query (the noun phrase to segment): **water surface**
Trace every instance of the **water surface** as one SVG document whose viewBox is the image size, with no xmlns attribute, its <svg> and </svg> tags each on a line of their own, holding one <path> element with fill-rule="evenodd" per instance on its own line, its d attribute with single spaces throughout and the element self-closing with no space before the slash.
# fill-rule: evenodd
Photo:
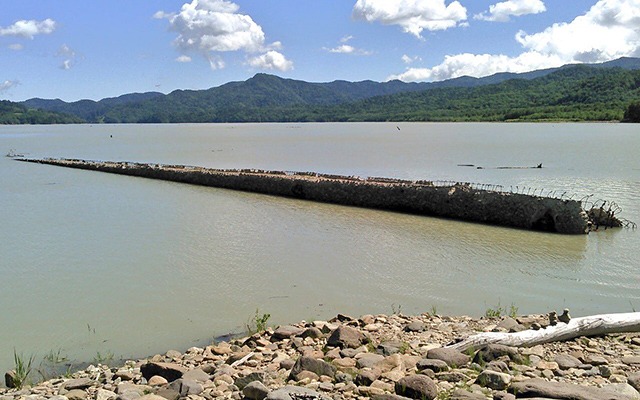
<svg viewBox="0 0 640 400">
<path fill-rule="evenodd" d="M 53 349 L 75 360 L 91 360 L 97 353 L 133 357 L 203 344 L 216 336 L 241 330 L 257 308 L 272 315 L 271 324 L 331 317 L 338 313 L 416 313 L 437 309 L 438 313 L 480 315 L 489 307 L 517 305 L 521 314 L 570 307 L 573 315 L 640 310 L 640 276 L 635 268 L 640 255 L 640 241 L 637 230 L 607 230 L 584 236 L 562 236 L 379 211 L 308 202 L 240 192 L 18 162 L 0 156 L 1 262 L 0 370 L 11 367 L 14 349 L 41 357 Z M 608 124 L 434 124 L 334 123 L 320 124 L 0 126 L 0 153 L 14 149 L 29 156 L 183 164 L 220 168 L 254 168 L 432 180 L 450 180 L 497 184 L 510 190 L 525 187 L 572 197 L 613 200 L 623 208 L 623 216 L 640 223 L 637 194 L 640 190 L 640 138 L 634 125 Z M 543 162 L 543 169 L 495 169 L 501 166 L 533 166 Z"/>
</svg>

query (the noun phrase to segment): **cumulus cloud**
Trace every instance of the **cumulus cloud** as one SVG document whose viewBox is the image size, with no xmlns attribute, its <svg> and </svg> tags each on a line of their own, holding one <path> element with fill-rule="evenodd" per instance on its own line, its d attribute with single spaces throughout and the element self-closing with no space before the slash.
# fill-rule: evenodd
<svg viewBox="0 0 640 400">
<path fill-rule="evenodd" d="M 0 93 L 3 93 L 9 91 L 10 89 L 19 85 L 19 81 L 15 80 L 5 80 L 4 82 L 0 82 Z"/>
<path fill-rule="evenodd" d="M 490 75 L 499 72 L 524 72 L 544 68 L 558 67 L 564 64 L 584 62 L 594 63 L 607 61 L 625 56 L 640 57 L 640 0 L 599 0 L 588 12 L 567 23 L 557 23 L 540 32 L 531 34 L 521 31 L 515 36 L 515 40 L 522 46 L 523 52 L 515 57 L 499 54 L 472 54 L 468 53 L 446 56 L 442 63 L 432 68 L 411 68 L 400 74 L 392 75 L 387 79 L 400 79 L 406 81 L 426 80 L 430 81 L 447 79 L 467 75 L 478 77 Z"/>
<path fill-rule="evenodd" d="M 293 69 L 293 63 L 286 59 L 284 55 L 274 50 L 270 50 L 264 54 L 253 58 L 249 59 L 249 65 L 255 68 L 272 70 L 287 71 Z"/>
<path fill-rule="evenodd" d="M 187 57 L 188 53 L 195 52 L 203 54 L 213 69 L 224 68 L 224 61 L 215 53 L 224 52 L 241 51 L 251 53 L 263 52 L 262 59 L 275 61 L 272 49 L 281 47 L 280 41 L 269 45 L 265 45 L 265 35 L 261 27 L 248 15 L 239 13 L 239 6 L 232 2 L 224 0 L 193 0 L 189 3 L 184 3 L 179 13 L 167 13 L 163 11 L 156 12 L 153 17 L 160 19 L 168 19 L 171 30 L 179 33 L 173 44 Z M 281 66 L 291 62 L 285 59 Z M 282 54 L 275 52 L 283 58 Z M 181 58 L 183 63 L 186 58 Z"/>
<path fill-rule="evenodd" d="M 542 0 L 507 0 L 509 1 L 500 2 L 489 7 L 489 11 L 474 16 L 474 19 L 489 21 L 505 22 L 509 20 L 511 16 L 518 16 L 541 13 L 546 11 L 546 7 Z"/>
<path fill-rule="evenodd" d="M 362 19 L 369 22 L 379 22 L 386 25 L 398 25 L 406 32 L 420 38 L 423 30 L 433 31 L 449 29 L 457 26 L 467 19 L 466 9 L 456 0 L 447 5 L 444 0 L 358 0 L 353 8 L 353 16 L 357 19 Z"/>
<path fill-rule="evenodd" d="M 50 34 L 57 28 L 57 23 L 51 19 L 46 19 L 42 21 L 30 20 L 20 20 L 7 27 L 0 27 L 0 36 L 15 36 L 29 39 L 33 39 L 35 36 L 43 34 Z"/>
</svg>

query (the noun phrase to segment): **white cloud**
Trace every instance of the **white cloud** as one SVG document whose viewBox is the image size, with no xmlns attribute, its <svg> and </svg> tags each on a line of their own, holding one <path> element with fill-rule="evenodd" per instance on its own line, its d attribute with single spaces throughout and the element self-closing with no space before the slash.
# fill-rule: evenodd
<svg viewBox="0 0 640 400">
<path fill-rule="evenodd" d="M 510 16 L 518 16 L 541 13 L 546 11 L 546 7 L 542 0 L 508 0 L 490 6 L 488 13 L 475 14 L 474 19 L 490 21 L 504 22 L 509 21 Z"/>
<path fill-rule="evenodd" d="M 76 52 L 66 44 L 63 44 L 58 50 L 56 54 L 57 57 L 65 58 L 60 66 L 60 68 L 64 70 L 68 70 L 72 68 L 75 64 L 76 58 Z"/>
<path fill-rule="evenodd" d="M 345 43 L 334 48 L 325 48 L 323 49 L 331 53 L 345 54 L 362 55 L 367 56 L 372 54 L 372 52 L 354 47 Z"/>
<path fill-rule="evenodd" d="M 421 61 L 421 57 L 417 56 L 412 57 L 405 54 L 404 54 L 401 59 L 402 59 L 403 63 L 408 64 L 410 64 L 417 61 Z"/>
<path fill-rule="evenodd" d="M 6 92 L 12 88 L 15 87 L 20 84 L 19 81 L 15 80 L 5 80 L 4 82 L 0 82 L 0 93 L 2 93 Z"/>
<path fill-rule="evenodd" d="M 36 35 L 45 34 L 51 34 L 56 29 L 57 25 L 55 21 L 51 19 L 46 19 L 42 21 L 30 20 L 21 20 L 5 28 L 0 27 L 0 36 L 15 36 L 33 39 Z"/>
<path fill-rule="evenodd" d="M 181 63 L 187 63 L 192 61 L 192 58 L 186 55 L 181 55 L 174 60 Z"/>
<path fill-rule="evenodd" d="M 24 46 L 22 44 L 16 43 L 15 44 L 11 44 L 7 47 L 10 49 L 15 51 L 19 51 L 24 49 Z"/>
<path fill-rule="evenodd" d="M 392 75 L 388 79 L 400 79 L 406 81 L 428 80 L 433 81 L 442 80 L 467 75 L 478 77 L 490 75 L 499 72 L 524 72 L 544 68 L 558 67 L 564 64 L 580 62 L 603 62 L 626 56 L 640 57 L 640 0 L 599 0 L 588 12 L 567 23 L 557 23 L 538 33 L 528 34 L 522 31 L 517 34 L 515 40 L 523 47 L 523 52 L 516 56 L 510 56 L 498 54 L 471 54 L 467 53 L 447 56 L 441 64 L 431 68 L 411 68 L 400 74 Z"/>
<path fill-rule="evenodd" d="M 287 71 L 293 69 L 293 64 L 291 61 L 287 60 L 285 56 L 277 51 L 271 50 L 259 56 L 249 59 L 249 65 L 255 68 L 272 70 Z"/>
<path fill-rule="evenodd" d="M 371 22 L 377 21 L 386 25 L 399 25 L 406 32 L 420 38 L 423 30 L 434 31 L 455 27 L 467 18 L 466 9 L 456 0 L 447 5 L 444 0 L 358 0 L 353 8 L 353 17 Z"/>
<path fill-rule="evenodd" d="M 290 62 L 280 53 L 274 50 L 281 49 L 282 45 L 279 41 L 265 46 L 265 35 L 261 27 L 248 15 L 238 13 L 239 6 L 231 1 L 221 0 L 193 0 L 189 3 L 184 3 L 179 13 L 167 13 L 163 11 L 156 12 L 153 17 L 160 19 L 168 19 L 171 29 L 179 34 L 173 43 L 183 55 L 176 60 L 183 62 L 189 57 L 187 54 L 194 52 L 202 54 L 209 62 L 212 69 L 224 68 L 225 64 L 221 57 L 215 53 L 238 51 L 250 53 L 265 53 L 253 59 L 263 61 L 250 64 L 265 65 L 265 68 L 273 69 L 290 68 L 286 67 Z"/>
</svg>

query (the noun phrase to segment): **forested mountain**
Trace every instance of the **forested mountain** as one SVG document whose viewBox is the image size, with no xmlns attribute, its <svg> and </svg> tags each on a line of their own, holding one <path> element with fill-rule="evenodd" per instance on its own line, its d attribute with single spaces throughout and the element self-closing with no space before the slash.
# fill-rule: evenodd
<svg viewBox="0 0 640 400">
<path fill-rule="evenodd" d="M 59 99 L 52 100 L 35 98 L 21 102 L 30 109 L 39 109 L 63 113 L 72 114 L 86 121 L 93 122 L 99 122 L 101 116 L 111 108 L 123 104 L 142 102 L 159 96 L 163 96 L 163 94 L 158 92 L 149 92 L 145 93 L 134 93 L 112 98 L 106 98 L 99 101 L 87 100 L 82 100 L 70 103 L 65 102 Z"/>
<path fill-rule="evenodd" d="M 4 100 L 0 100 L 0 124 L 57 124 L 80 123 L 84 122 L 83 120 L 75 116 L 42 110 L 28 109 L 25 105 Z"/>
<path fill-rule="evenodd" d="M 312 83 L 263 74 L 258 74 L 244 82 L 233 82 L 206 90 L 178 90 L 166 95 L 154 92 L 128 95 L 96 102 L 85 100 L 73 103 L 65 103 L 59 100 L 31 99 L 24 103 L 28 106 L 71 113 L 89 122 L 126 123 L 200 122 L 333 121 L 384 121 L 388 120 L 445 121 L 564 120 L 620 120 L 629 104 L 639 101 L 640 58 L 624 58 L 603 64 L 591 65 L 580 64 L 519 74 L 502 73 L 483 78 L 462 77 L 446 81 L 430 83 L 407 83 L 396 81 L 381 83 L 370 81 L 355 82 L 337 81 L 326 83 Z"/>
</svg>

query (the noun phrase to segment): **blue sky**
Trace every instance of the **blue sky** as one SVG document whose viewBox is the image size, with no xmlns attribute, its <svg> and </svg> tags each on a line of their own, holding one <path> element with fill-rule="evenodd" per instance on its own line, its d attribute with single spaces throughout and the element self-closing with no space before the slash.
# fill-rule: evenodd
<svg viewBox="0 0 640 400">
<path fill-rule="evenodd" d="M 0 99 L 19 101 L 34 97 L 60 98 L 66 101 L 111 97 L 134 92 L 159 91 L 165 93 L 178 89 L 205 89 L 232 81 L 246 80 L 259 71 L 312 82 L 375 80 L 434 81 L 465 75 L 484 76 L 503 71 L 521 72 L 576 62 L 601 62 L 625 56 L 640 56 L 640 0 L 242 0 L 166 0 L 144 1 L 116 0 L 3 0 L 0 16 Z"/>
</svg>

